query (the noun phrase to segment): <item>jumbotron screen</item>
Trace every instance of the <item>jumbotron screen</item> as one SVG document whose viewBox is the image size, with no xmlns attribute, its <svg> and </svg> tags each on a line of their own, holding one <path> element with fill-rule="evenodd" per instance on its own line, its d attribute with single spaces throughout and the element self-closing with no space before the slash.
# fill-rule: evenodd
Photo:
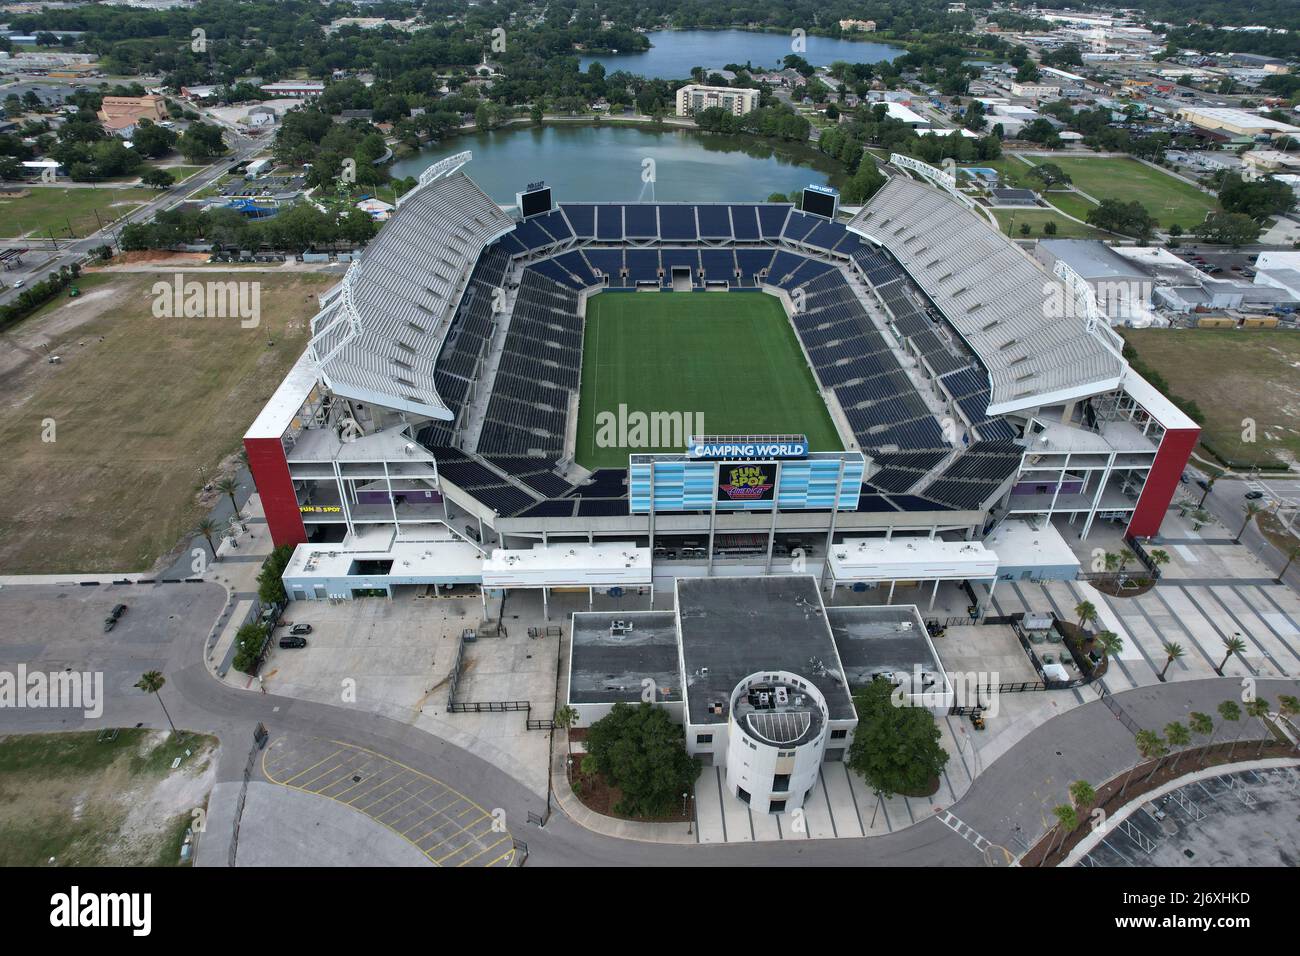
<svg viewBox="0 0 1300 956">
<path fill-rule="evenodd" d="M 549 186 L 519 194 L 520 212 L 525 219 L 537 215 L 550 212 L 552 208 L 552 192 Z"/>
<path fill-rule="evenodd" d="M 838 195 L 811 188 L 803 189 L 802 211 L 822 217 L 833 221 L 837 213 Z"/>
</svg>

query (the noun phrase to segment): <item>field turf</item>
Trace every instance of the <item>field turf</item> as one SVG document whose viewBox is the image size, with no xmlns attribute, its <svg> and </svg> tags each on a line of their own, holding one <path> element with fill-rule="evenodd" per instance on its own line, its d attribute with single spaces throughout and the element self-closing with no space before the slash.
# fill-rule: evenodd
<svg viewBox="0 0 1300 956">
<path fill-rule="evenodd" d="M 628 447 L 599 441 L 597 416 L 606 411 L 616 416 L 622 403 L 629 413 L 688 412 L 691 432 L 700 412 L 706 434 L 807 434 L 813 451 L 837 451 L 843 447 L 785 312 L 777 299 L 762 293 L 606 292 L 590 298 L 587 307 L 576 458 L 585 467 L 626 467 L 628 453 L 676 453 L 681 447 Z"/>
</svg>

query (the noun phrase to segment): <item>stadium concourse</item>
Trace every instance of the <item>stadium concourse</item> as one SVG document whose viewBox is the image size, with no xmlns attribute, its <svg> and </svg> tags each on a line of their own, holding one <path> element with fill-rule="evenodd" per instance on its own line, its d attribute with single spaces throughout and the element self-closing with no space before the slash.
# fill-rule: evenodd
<svg viewBox="0 0 1300 956">
<path fill-rule="evenodd" d="M 298 546 L 284 578 L 292 599 L 344 598 L 442 586 L 480 588 L 485 600 L 510 588 L 646 589 L 685 576 L 795 571 L 858 590 L 878 587 L 886 573 L 835 556 L 837 544 L 875 539 L 891 580 L 957 581 L 967 558 L 998 526 L 1028 526 L 1037 539 L 1085 538 L 1098 521 L 1118 523 L 1131 538 L 1156 534 L 1198 434 L 1196 425 L 1126 365 L 1119 342 L 1076 276 L 1050 273 L 996 229 L 934 170 L 912 162 L 846 221 L 821 190 L 800 209 L 777 203 L 558 203 L 537 183 L 508 215 L 462 171 L 467 152 L 431 166 L 339 286 L 323 297 L 309 346 L 246 433 L 248 458 L 275 543 Z M 722 436 L 741 449 L 713 456 L 702 441 L 662 455 L 629 446 L 627 466 L 587 471 L 575 458 L 579 420 L 615 409 L 581 408 L 586 313 L 592 296 L 726 296 L 741 304 L 769 295 L 780 302 L 844 450 L 814 450 L 782 420 L 778 436 Z M 987 553 L 972 564 L 983 586 L 996 577 L 1059 576 L 1059 563 L 1037 567 L 1030 557 Z M 730 355 L 690 356 L 691 367 L 725 366 Z M 665 394 L 662 410 L 681 407 Z"/>
</svg>

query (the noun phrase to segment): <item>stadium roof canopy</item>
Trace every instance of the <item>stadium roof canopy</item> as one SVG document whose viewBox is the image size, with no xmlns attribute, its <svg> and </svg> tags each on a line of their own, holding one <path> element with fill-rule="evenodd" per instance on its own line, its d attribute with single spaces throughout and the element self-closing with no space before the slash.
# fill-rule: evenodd
<svg viewBox="0 0 1300 956">
<path fill-rule="evenodd" d="M 1039 264 L 966 205 L 947 192 L 902 176 L 893 176 L 850 222 L 848 229 L 886 248 L 939 308 L 988 370 L 991 392 L 987 414 L 998 415 L 1117 388 L 1126 365 L 1115 345 L 1104 340 L 1110 328 L 1093 328 L 1081 308 L 1051 309 L 1053 291 L 1062 281 L 1044 271 Z"/>
<path fill-rule="evenodd" d="M 336 292 L 325 299 L 322 311 L 313 319 L 310 349 L 325 382 L 338 395 L 443 420 L 453 417 L 433 386 L 435 362 L 473 267 L 483 248 L 514 228 L 516 224 L 464 174 L 454 170 L 441 176 L 422 176 L 420 184 L 400 200 L 400 210 L 372 242 L 360 262 L 354 262 Z"/>
</svg>

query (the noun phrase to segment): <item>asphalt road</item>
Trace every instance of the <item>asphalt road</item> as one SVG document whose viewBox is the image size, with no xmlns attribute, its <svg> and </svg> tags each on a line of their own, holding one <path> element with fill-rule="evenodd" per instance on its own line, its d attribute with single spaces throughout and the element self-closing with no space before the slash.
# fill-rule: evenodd
<svg viewBox="0 0 1300 956">
<path fill-rule="evenodd" d="M 16 269 L 2 276 L 9 288 L 0 291 L 0 305 L 5 303 L 23 291 L 14 288 L 13 283 L 21 280 L 28 286 L 47 277 L 61 266 L 81 261 L 97 247 L 114 244 L 116 236 L 126 224 L 148 221 L 160 212 L 177 206 L 224 175 L 232 164 L 247 159 L 269 145 L 257 139 L 242 136 L 226 127 L 226 142 L 232 151 L 213 164 L 203 169 L 182 185 L 160 192 L 157 198 L 146 203 L 111 225 L 82 238 L 52 242 L 47 239 L 28 238 L 22 241 L 29 249 L 26 269 Z"/>
<path fill-rule="evenodd" d="M 512 833 L 529 844 L 528 865 L 566 866 L 751 865 L 775 864 L 937 866 L 988 865 L 985 854 L 935 818 L 886 836 L 867 839 L 668 847 L 606 837 L 584 830 L 556 811 L 543 829 L 524 823 L 528 812 L 543 813 L 545 802 L 501 770 L 460 748 L 408 725 L 341 705 L 327 705 L 232 689 L 210 677 L 201 659 L 206 635 L 225 602 L 224 590 L 206 583 L 146 586 L 11 586 L 0 590 L 0 669 L 13 671 L 20 661 L 35 669 L 96 669 L 105 671 L 107 704 L 101 717 L 87 721 L 78 710 L 0 710 L 0 733 L 130 726 L 167 727 L 159 702 L 132 687 L 140 672 L 158 668 L 168 679 L 161 696 L 178 727 L 217 734 L 223 744 L 217 782 L 241 780 L 256 723 L 263 722 L 272 733 L 325 737 L 376 751 L 452 786 L 484 807 L 503 809 Z M 994 844 L 1017 856 L 1045 829 L 1051 807 L 1064 801 L 1068 782 L 1083 778 L 1098 783 L 1126 769 L 1137 759 L 1131 736 L 1100 702 L 1092 702 L 1052 719 L 994 763 L 952 810 L 957 817 Z M 1159 728 L 1193 709 L 1209 711 L 1239 690 L 1233 679 L 1169 683 L 1115 696 L 1140 725 Z M 100 621 L 118 600 L 131 607 L 114 632 L 103 634 Z M 1296 681 L 1262 682 L 1262 696 L 1300 692 Z"/>
</svg>

